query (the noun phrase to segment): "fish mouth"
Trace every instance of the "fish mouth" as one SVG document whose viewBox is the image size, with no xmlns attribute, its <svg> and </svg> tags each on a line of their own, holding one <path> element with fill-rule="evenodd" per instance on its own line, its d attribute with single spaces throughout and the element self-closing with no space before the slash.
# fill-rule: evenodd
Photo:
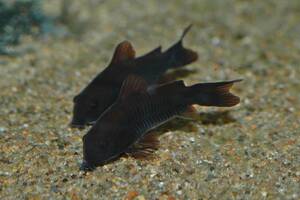
<svg viewBox="0 0 300 200">
<path fill-rule="evenodd" d="M 91 121 L 86 123 L 87 125 L 92 126 L 96 123 L 96 119 L 95 121 Z"/>
<path fill-rule="evenodd" d="M 68 125 L 72 128 L 76 128 L 81 130 L 85 128 L 85 125 L 77 123 L 72 122 Z"/>
<path fill-rule="evenodd" d="M 86 171 L 84 172 L 89 171 L 93 171 L 96 167 L 95 166 L 88 163 L 87 161 L 83 160 L 80 166 L 80 171 Z"/>
<path fill-rule="evenodd" d="M 92 126 L 96 123 L 96 119 L 95 121 L 89 121 L 84 123 L 82 122 L 75 122 L 73 119 L 69 125 L 71 128 L 83 129 L 87 126 Z"/>
</svg>

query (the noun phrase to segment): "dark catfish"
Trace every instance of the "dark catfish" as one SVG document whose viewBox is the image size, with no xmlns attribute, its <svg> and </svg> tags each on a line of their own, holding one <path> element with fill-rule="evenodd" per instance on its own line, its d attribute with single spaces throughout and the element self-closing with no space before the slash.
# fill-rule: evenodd
<svg viewBox="0 0 300 200">
<path fill-rule="evenodd" d="M 154 84 L 168 69 L 181 67 L 191 63 L 197 60 L 197 53 L 191 50 L 184 48 L 181 42 L 191 26 L 189 26 L 184 31 L 180 40 L 164 52 L 161 51 L 161 46 L 144 55 L 136 58 L 135 56 L 135 52 L 131 44 L 127 41 L 120 43 L 116 48 L 112 59 L 108 67 L 93 79 L 78 95 L 74 97 L 73 118 L 71 124 L 74 127 L 81 127 L 88 124 L 92 124 L 116 99 L 120 90 L 122 83 L 129 74 L 135 74 L 144 78 L 149 85 Z"/>
<path fill-rule="evenodd" d="M 136 76 L 130 75 L 123 83 L 122 88 L 118 97 L 114 104 L 101 115 L 94 125 L 83 138 L 83 159 L 82 170 L 92 169 L 97 166 L 102 165 L 117 158 L 121 155 L 125 153 L 134 151 L 136 145 L 143 151 L 143 143 L 145 143 L 145 138 L 149 137 L 149 131 L 179 115 L 186 111 L 190 105 L 197 104 L 203 106 L 232 107 L 240 102 L 239 98 L 228 91 L 232 85 L 239 80 L 211 83 L 200 83 L 190 86 L 185 86 L 182 80 L 165 84 L 155 88 L 149 89 L 145 80 Z M 145 150 L 151 149 L 151 144 L 146 142 Z"/>
</svg>

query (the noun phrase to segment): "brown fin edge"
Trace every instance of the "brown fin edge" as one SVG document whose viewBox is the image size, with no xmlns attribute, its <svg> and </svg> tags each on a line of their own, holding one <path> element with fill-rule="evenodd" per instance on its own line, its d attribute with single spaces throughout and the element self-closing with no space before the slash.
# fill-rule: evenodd
<svg viewBox="0 0 300 200">
<path fill-rule="evenodd" d="M 111 64 L 116 64 L 127 60 L 134 59 L 135 57 L 135 51 L 132 45 L 129 41 L 124 41 L 120 43 L 119 43 L 115 49 L 114 54 L 111 61 Z"/>
<path fill-rule="evenodd" d="M 119 98 L 123 99 L 127 97 L 131 94 L 134 93 L 138 93 L 138 92 L 142 93 L 143 92 L 147 92 L 147 86 L 148 88 L 147 82 L 141 77 L 136 75 L 130 74 L 132 75 L 128 75 L 128 77 L 123 81 L 119 94 Z"/>
<path fill-rule="evenodd" d="M 151 160 L 155 158 L 154 152 L 159 148 L 159 141 L 158 137 L 159 135 L 154 132 L 149 132 L 151 133 L 148 133 L 142 138 L 128 149 L 125 153 L 128 156 L 130 156 L 136 159 L 145 160 Z"/>
</svg>

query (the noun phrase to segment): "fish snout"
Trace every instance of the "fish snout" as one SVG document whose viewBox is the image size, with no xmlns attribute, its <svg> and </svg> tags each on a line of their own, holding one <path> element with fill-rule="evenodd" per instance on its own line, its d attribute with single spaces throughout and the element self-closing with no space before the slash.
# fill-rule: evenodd
<svg viewBox="0 0 300 200">
<path fill-rule="evenodd" d="M 73 118 L 70 123 L 69 125 L 71 128 L 75 128 L 82 129 L 86 127 L 87 126 L 93 126 L 96 122 L 96 120 L 82 120 Z"/>
<path fill-rule="evenodd" d="M 77 120 L 72 119 L 72 120 L 69 125 L 71 128 L 84 129 L 85 127 L 85 123 L 83 121 Z"/>
<path fill-rule="evenodd" d="M 97 122 L 95 121 L 90 121 L 86 123 L 88 124 L 86 125 L 92 126 Z"/>
<path fill-rule="evenodd" d="M 80 167 L 80 171 L 93 171 L 96 167 L 88 163 L 87 161 L 83 160 L 83 162 L 82 162 Z"/>
</svg>

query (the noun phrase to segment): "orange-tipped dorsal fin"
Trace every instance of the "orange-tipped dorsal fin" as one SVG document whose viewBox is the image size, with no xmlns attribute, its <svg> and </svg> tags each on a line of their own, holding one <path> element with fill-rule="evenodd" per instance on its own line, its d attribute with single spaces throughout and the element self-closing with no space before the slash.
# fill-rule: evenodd
<svg viewBox="0 0 300 200">
<path fill-rule="evenodd" d="M 111 61 L 111 64 L 117 64 L 127 60 L 134 59 L 135 57 L 135 51 L 132 45 L 129 41 L 124 41 L 119 44 L 118 45 L 115 50 L 113 57 Z"/>
<path fill-rule="evenodd" d="M 124 99 L 130 95 L 130 94 L 137 93 L 146 93 L 147 91 L 147 87 L 148 87 L 147 83 L 144 79 L 139 76 L 135 75 L 129 75 L 123 82 L 119 95 L 119 99 Z"/>
</svg>

